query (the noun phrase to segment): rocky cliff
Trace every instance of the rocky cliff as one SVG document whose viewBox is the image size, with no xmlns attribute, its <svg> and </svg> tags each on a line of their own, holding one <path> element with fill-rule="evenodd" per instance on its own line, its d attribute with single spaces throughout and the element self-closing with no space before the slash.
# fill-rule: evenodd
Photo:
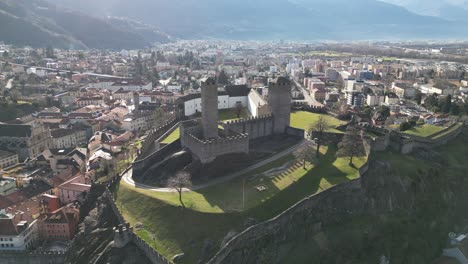
<svg viewBox="0 0 468 264">
<path fill-rule="evenodd" d="M 71 247 L 67 253 L 65 264 L 150 264 L 151 262 L 146 258 L 144 253 L 134 244 L 130 243 L 122 249 L 114 248 L 113 243 L 114 234 L 113 227 L 119 224 L 118 220 L 111 208 L 110 203 L 105 197 L 102 196 L 98 199 L 96 208 L 91 211 L 80 226 L 80 231 L 74 239 Z"/>
<path fill-rule="evenodd" d="M 227 264 L 232 263 L 264 263 L 267 259 L 273 263 L 280 263 L 273 261 L 282 259 L 296 244 L 311 238 L 326 226 L 338 223 L 344 219 L 366 213 L 376 214 L 393 210 L 397 207 L 411 207 L 413 198 L 405 181 L 397 175 L 388 162 L 374 161 L 370 163 L 368 173 L 361 178 L 335 187 L 316 195 L 310 197 L 303 200 L 273 219 L 250 228 L 246 230 L 227 243 L 210 262 Z"/>
<path fill-rule="evenodd" d="M 447 233 L 459 219 L 466 219 L 458 208 L 466 206 L 464 190 L 467 186 L 464 176 L 468 175 L 467 165 L 461 165 L 459 160 L 468 157 L 468 151 L 462 147 L 468 141 L 459 138 L 450 149 L 445 149 L 440 152 L 428 150 L 418 150 L 405 162 L 405 156 L 387 153 L 372 155 L 367 172 L 359 179 L 332 188 L 319 194 L 306 198 L 271 220 L 250 227 L 227 242 L 209 262 L 211 264 L 290 263 L 378 263 L 379 254 L 390 256 L 397 260 L 390 263 L 425 263 L 433 257 L 439 255 Z M 410 232 L 415 232 L 414 237 L 408 237 Z M 420 241 L 422 237 L 429 237 L 424 241 Z M 449 218 L 448 212 L 454 215 Z"/>
</svg>

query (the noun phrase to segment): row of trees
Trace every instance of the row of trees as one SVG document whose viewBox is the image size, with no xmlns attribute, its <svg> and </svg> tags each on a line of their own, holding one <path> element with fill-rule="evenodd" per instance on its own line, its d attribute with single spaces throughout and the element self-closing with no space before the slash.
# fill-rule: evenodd
<svg viewBox="0 0 468 264">
<path fill-rule="evenodd" d="M 315 136 L 314 140 L 316 145 L 315 152 L 313 147 L 310 142 L 306 142 L 303 146 L 296 150 L 294 154 L 297 160 L 300 160 L 304 169 L 306 169 L 307 162 L 313 163 L 320 161 L 320 149 L 323 144 L 325 144 L 325 135 L 326 131 L 330 129 L 330 125 L 326 119 L 322 116 L 320 116 L 317 121 L 311 124 L 307 130 L 307 134 Z M 349 126 L 343 137 L 342 141 L 338 145 L 338 150 L 337 155 L 343 157 L 349 157 L 349 165 L 353 166 L 353 158 L 362 153 L 363 150 L 361 137 L 360 130 L 353 126 Z"/>
<path fill-rule="evenodd" d="M 440 97 L 440 96 L 434 93 L 434 94 L 427 96 L 424 102 L 424 106 L 428 109 L 434 112 L 439 113 L 444 113 L 453 115 L 468 114 L 468 103 L 464 103 L 460 101 L 452 102 L 452 96 L 448 95 L 444 97 Z"/>
</svg>

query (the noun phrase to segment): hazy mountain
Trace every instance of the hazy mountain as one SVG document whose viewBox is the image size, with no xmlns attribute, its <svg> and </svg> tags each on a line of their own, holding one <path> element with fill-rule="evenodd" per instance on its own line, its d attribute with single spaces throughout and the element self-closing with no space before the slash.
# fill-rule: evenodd
<svg viewBox="0 0 468 264">
<path fill-rule="evenodd" d="M 382 0 L 382 1 L 400 6 L 405 8 L 413 12 L 418 14 L 437 17 L 452 21 L 468 21 L 468 0 Z"/>
<path fill-rule="evenodd" d="M 125 20 L 110 20 L 92 17 L 76 11 L 59 8 L 54 5 L 42 0 L 0 0 L 0 41 L 13 44 L 22 45 L 28 45 L 38 47 L 44 47 L 49 45 L 62 48 L 107 48 L 112 49 L 135 48 L 142 48 L 149 45 L 155 41 L 168 42 L 168 36 L 159 32 L 151 27 L 145 27 L 135 22 L 125 22 Z"/>
<path fill-rule="evenodd" d="M 210 38 L 257 39 L 338 39 L 377 39 L 438 38 L 459 37 L 459 34 L 468 31 L 463 27 L 442 19 L 415 14 L 400 6 L 376 0 L 257 0 L 100 0 L 48 0 L 55 3 L 101 17 L 114 16 L 132 18 L 157 27 L 172 35 L 183 38 Z"/>
</svg>

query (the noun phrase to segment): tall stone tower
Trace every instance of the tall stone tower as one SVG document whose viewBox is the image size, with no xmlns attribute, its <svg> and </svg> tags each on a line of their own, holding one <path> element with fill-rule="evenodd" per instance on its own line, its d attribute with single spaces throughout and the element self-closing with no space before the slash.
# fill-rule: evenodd
<svg viewBox="0 0 468 264">
<path fill-rule="evenodd" d="M 217 85 L 215 79 L 211 77 L 206 77 L 201 80 L 201 93 L 202 115 L 202 121 L 203 135 L 204 139 L 209 139 L 218 138 L 218 98 Z"/>
<path fill-rule="evenodd" d="M 287 78 L 283 77 L 279 77 L 269 82 L 268 97 L 268 103 L 272 112 L 274 119 L 274 133 L 276 134 L 285 133 L 286 127 L 290 125 L 291 103 L 292 96 L 291 95 L 291 83 Z"/>
<path fill-rule="evenodd" d="M 138 111 L 139 109 L 140 100 L 139 99 L 139 94 L 136 92 L 134 92 L 133 95 L 133 102 L 135 107 L 135 111 Z"/>
</svg>

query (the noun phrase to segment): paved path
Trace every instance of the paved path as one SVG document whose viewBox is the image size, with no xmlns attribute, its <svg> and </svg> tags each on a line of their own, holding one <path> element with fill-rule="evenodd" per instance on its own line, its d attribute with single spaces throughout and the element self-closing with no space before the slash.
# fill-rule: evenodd
<svg viewBox="0 0 468 264">
<path fill-rule="evenodd" d="M 322 106 L 324 105 L 319 102 L 318 102 L 312 97 L 304 86 L 295 80 L 294 81 L 294 82 L 297 88 L 298 87 L 304 96 L 305 100 L 304 101 L 308 102 L 309 106 Z"/>
<path fill-rule="evenodd" d="M 201 189 L 222 183 L 223 183 L 240 176 L 250 171 L 254 170 L 289 154 L 305 143 L 304 140 L 299 143 L 287 149 L 256 164 L 236 172 L 213 180 L 202 184 L 193 186 L 190 188 L 186 188 L 182 191 L 192 191 Z M 158 192 L 176 192 L 176 190 L 172 188 L 159 188 L 152 186 L 135 182 L 132 178 L 132 170 L 130 170 L 125 174 L 123 175 L 122 180 L 126 183 L 136 188 L 141 189 Z"/>
</svg>

